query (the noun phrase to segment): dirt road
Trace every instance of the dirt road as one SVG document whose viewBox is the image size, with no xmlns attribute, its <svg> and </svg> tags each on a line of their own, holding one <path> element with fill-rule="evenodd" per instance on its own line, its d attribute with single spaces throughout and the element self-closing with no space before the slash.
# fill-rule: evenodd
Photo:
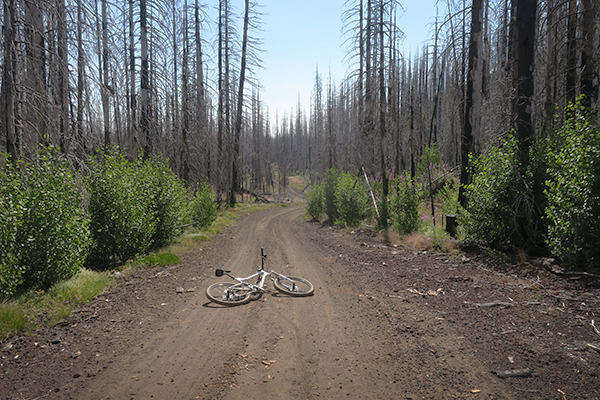
<svg viewBox="0 0 600 400">
<path fill-rule="evenodd" d="M 516 399 L 567 398 L 600 398 L 599 352 L 566 350 L 563 343 L 590 343 L 597 339 L 587 323 L 599 303 L 597 291 L 585 296 L 587 304 L 557 302 L 526 288 L 529 278 L 496 272 L 472 260 L 382 244 L 380 238 L 364 232 L 351 232 L 303 220 L 303 206 L 288 206 L 257 212 L 243 218 L 237 225 L 186 256 L 178 267 L 140 271 L 109 293 L 78 312 L 67 323 L 31 338 L 17 338 L 4 345 L 0 392 L 5 399 L 31 399 L 43 396 L 60 399 L 449 399 L 453 398 Z M 209 303 L 203 291 L 210 284 L 225 279 L 214 277 L 214 268 L 226 268 L 241 276 L 253 274 L 260 263 L 260 247 L 268 254 L 267 267 L 288 275 L 304 277 L 315 285 L 315 295 L 307 298 L 286 297 L 273 290 L 247 305 L 229 308 Z M 534 372 L 531 377 L 500 379 L 493 371 L 527 368 Z M 487 305 L 490 300 L 514 301 L 515 307 Z M 570 296 L 581 296 L 590 292 L 573 288 Z"/>
<path fill-rule="evenodd" d="M 306 277 L 315 285 L 316 295 L 308 298 L 294 298 L 280 295 L 274 291 L 246 306 L 228 308 L 212 305 L 199 293 L 185 309 L 174 313 L 163 329 L 149 337 L 144 347 L 134 349 L 122 365 L 116 365 L 89 388 L 91 398 L 106 399 L 143 398 L 172 399 L 176 398 L 271 399 L 351 398 L 358 399 L 389 399 L 391 394 L 400 393 L 407 398 L 417 376 L 427 380 L 427 359 L 414 360 L 412 370 L 407 368 L 405 354 L 423 346 L 431 347 L 433 343 L 405 342 L 403 346 L 385 334 L 379 323 L 369 316 L 373 311 L 369 301 L 361 303 L 359 287 L 338 278 L 344 272 L 327 267 L 332 263 L 328 252 L 323 252 L 305 232 L 306 222 L 300 220 L 304 210 L 299 207 L 286 207 L 253 214 L 222 240 L 216 255 L 204 256 L 216 261 L 215 266 L 229 269 L 243 276 L 253 274 L 260 263 L 260 248 L 264 247 L 268 255 L 268 266 L 290 276 Z M 467 379 L 475 387 L 495 394 L 497 399 L 503 392 L 502 387 L 491 384 L 483 366 L 471 360 Z M 461 339 L 456 339 L 439 343 L 437 351 L 446 352 L 448 346 L 459 348 Z M 416 317 L 427 318 L 420 310 L 410 310 L 414 313 L 401 316 L 409 325 Z M 207 284 L 224 278 L 206 279 Z"/>
</svg>

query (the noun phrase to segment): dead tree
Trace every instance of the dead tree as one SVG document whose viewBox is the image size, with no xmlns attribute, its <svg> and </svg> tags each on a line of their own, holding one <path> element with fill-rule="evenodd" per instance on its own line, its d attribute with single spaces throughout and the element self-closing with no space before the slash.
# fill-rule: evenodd
<svg viewBox="0 0 600 400">
<path fill-rule="evenodd" d="M 4 3 L 4 49 L 3 82 L 2 86 L 5 117 L 6 152 L 10 155 L 10 159 L 14 166 L 17 161 L 20 153 L 17 143 L 17 134 L 15 110 L 15 76 L 17 65 L 16 61 L 15 36 L 15 0 L 6 0 Z"/>
<path fill-rule="evenodd" d="M 461 165 L 459 197 L 459 201 L 462 207 L 466 206 L 465 188 L 470 182 L 469 156 L 473 149 L 473 126 L 479 127 L 479 124 L 474 123 L 475 119 L 481 118 L 481 115 L 477 115 L 473 112 L 475 108 L 474 103 L 474 98 L 481 89 L 477 83 L 482 81 L 476 76 L 481 72 L 479 66 L 480 61 L 479 58 L 482 34 L 482 28 L 483 0 L 473 0 L 471 11 L 471 29 L 468 60 L 468 66 L 467 83 L 465 101 L 465 115 L 463 120 L 464 126 L 461 138 Z"/>
</svg>

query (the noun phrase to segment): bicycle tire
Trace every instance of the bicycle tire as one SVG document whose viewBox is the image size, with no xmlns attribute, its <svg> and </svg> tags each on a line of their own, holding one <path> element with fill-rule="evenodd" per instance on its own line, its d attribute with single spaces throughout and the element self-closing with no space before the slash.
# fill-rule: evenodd
<svg viewBox="0 0 600 400">
<path fill-rule="evenodd" d="M 305 279 L 296 277 L 286 277 L 287 279 L 281 277 L 277 277 L 273 282 L 274 286 L 277 290 L 281 292 L 292 296 L 303 297 L 309 296 L 313 295 L 314 291 L 314 287 L 312 283 Z M 293 288 L 289 286 L 292 286 L 288 280 L 290 280 L 294 282 Z"/>
<path fill-rule="evenodd" d="M 251 299 L 251 293 L 245 290 L 241 289 L 239 291 L 226 294 L 226 289 L 237 284 L 233 283 L 215 283 L 207 288 L 205 293 L 208 299 L 218 304 L 228 306 L 233 306 L 240 305 L 248 303 Z"/>
</svg>

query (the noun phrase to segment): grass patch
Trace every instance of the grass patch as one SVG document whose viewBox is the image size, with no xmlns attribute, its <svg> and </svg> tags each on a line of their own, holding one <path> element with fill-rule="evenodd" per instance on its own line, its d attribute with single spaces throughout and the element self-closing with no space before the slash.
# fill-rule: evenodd
<svg viewBox="0 0 600 400">
<path fill-rule="evenodd" d="M 84 269 L 82 272 L 71 279 L 59 283 L 55 285 L 48 291 L 48 295 L 52 298 L 64 303 L 73 304 L 86 303 L 95 298 L 105 290 L 111 284 L 112 279 L 108 274 L 96 272 Z"/>
<path fill-rule="evenodd" d="M 109 274 L 83 269 L 79 274 L 68 280 L 56 284 L 47 291 L 29 291 L 12 300 L 6 300 L 0 303 L 0 340 L 17 332 L 29 333 L 37 329 L 41 326 L 47 326 L 51 327 L 65 320 L 71 313 L 74 307 L 80 304 L 89 302 L 105 291 L 105 289 L 111 285 L 113 281 Z"/>
<path fill-rule="evenodd" d="M 25 330 L 27 320 L 23 309 L 16 301 L 11 301 L 7 302 L 0 303 L 0 339 L 7 337 L 11 333 Z"/>
<path fill-rule="evenodd" d="M 180 262 L 180 258 L 178 255 L 168 252 L 164 252 L 156 254 L 150 254 L 143 257 L 140 261 L 141 264 L 148 266 L 163 266 L 179 264 Z"/>
</svg>

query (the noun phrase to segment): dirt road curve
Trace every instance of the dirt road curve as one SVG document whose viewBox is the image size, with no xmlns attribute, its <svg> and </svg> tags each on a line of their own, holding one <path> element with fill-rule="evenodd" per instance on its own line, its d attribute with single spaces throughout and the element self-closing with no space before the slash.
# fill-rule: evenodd
<svg viewBox="0 0 600 400">
<path fill-rule="evenodd" d="M 474 260 L 420 252 L 409 248 L 384 246 L 379 238 L 304 221 L 302 206 L 276 207 L 250 215 L 197 251 L 188 254 L 179 266 L 138 272 L 110 293 L 80 310 L 63 326 L 4 343 L 0 373 L 0 397 L 6 399 L 170 399 L 549 399 L 600 398 L 600 354 L 586 348 L 575 349 L 567 346 L 600 341 L 588 323 L 598 309 L 598 293 L 571 287 L 569 297 L 578 301 L 559 300 L 548 282 L 543 293 L 531 286 L 531 279 L 493 271 Z M 213 276 L 214 269 L 219 267 L 249 276 L 260 262 L 260 247 L 268 254 L 267 267 L 288 275 L 304 277 L 315 285 L 315 296 L 304 298 L 287 297 L 272 290 L 249 304 L 230 308 L 214 305 L 203 296 L 206 286 L 225 279 Z M 528 368 L 532 371 L 532 377 L 501 379 L 491 371 Z M 514 303 L 514 307 L 488 305 L 491 300 Z"/>
</svg>

